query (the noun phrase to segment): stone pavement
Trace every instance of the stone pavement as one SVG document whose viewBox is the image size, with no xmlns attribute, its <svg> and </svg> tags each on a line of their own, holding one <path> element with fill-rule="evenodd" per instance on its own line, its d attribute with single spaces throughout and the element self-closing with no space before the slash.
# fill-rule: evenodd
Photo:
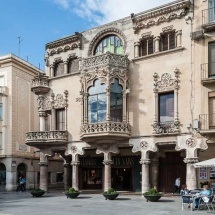
<svg viewBox="0 0 215 215">
<path fill-rule="evenodd" d="M 0 192 L 0 215 L 168 215 L 172 214 L 177 215 L 196 214 L 200 215 L 205 214 L 209 214 L 209 211 L 194 211 L 192 212 L 187 209 L 183 213 L 181 210 L 181 202 L 179 196 L 171 196 L 163 197 L 157 202 L 146 202 L 145 198 L 138 195 L 129 195 L 121 194 L 117 199 L 112 201 L 103 199 L 105 198 L 100 194 L 80 194 L 78 198 L 74 199 L 67 199 L 62 191 L 51 191 L 40 198 L 33 198 L 29 192 Z M 215 214 L 215 213 L 211 212 L 211 214 Z"/>
</svg>

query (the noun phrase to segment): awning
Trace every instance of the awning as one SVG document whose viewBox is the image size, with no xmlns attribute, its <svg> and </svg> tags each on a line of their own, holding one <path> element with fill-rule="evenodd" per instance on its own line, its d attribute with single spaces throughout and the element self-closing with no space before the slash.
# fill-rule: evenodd
<svg viewBox="0 0 215 215">
<path fill-rule="evenodd" d="M 203 161 L 193 164 L 193 165 L 195 168 L 208 167 L 215 167 L 215 158 L 214 158 L 212 159 L 211 159 Z"/>
</svg>

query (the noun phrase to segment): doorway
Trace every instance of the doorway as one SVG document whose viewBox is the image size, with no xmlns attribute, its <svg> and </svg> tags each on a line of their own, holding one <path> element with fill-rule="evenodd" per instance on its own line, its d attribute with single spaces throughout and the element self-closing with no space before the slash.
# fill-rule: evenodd
<svg viewBox="0 0 215 215">
<path fill-rule="evenodd" d="M 6 182 L 6 168 L 4 164 L 2 163 L 0 163 L 0 191 L 1 191 L 5 190 Z"/>
<path fill-rule="evenodd" d="M 112 180 L 112 187 L 117 190 L 124 190 L 128 191 L 132 190 L 132 169 L 130 168 L 112 168 L 111 172 Z"/>
<path fill-rule="evenodd" d="M 181 179 L 181 185 L 184 184 L 186 184 L 186 165 L 183 161 L 183 157 L 181 157 L 181 152 L 167 152 L 165 153 L 166 157 L 164 158 L 160 158 L 159 161 L 159 176 L 158 181 L 159 185 L 159 191 L 164 192 L 173 192 L 173 188 L 176 178 L 180 177 Z"/>
</svg>

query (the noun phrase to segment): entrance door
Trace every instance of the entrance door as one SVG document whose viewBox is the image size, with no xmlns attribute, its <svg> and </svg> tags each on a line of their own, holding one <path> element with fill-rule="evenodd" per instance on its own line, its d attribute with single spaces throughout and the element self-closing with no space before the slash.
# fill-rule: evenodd
<svg viewBox="0 0 215 215">
<path fill-rule="evenodd" d="M 1 191 L 5 190 L 6 182 L 6 168 L 4 164 L 2 163 L 0 163 L 0 191 Z"/>
<path fill-rule="evenodd" d="M 132 190 L 132 169 L 130 168 L 112 168 L 111 172 L 112 182 L 112 187 L 117 190 Z"/>
<path fill-rule="evenodd" d="M 209 43 L 208 46 L 208 53 L 209 51 L 208 56 L 208 78 L 213 77 L 215 76 L 215 43 Z"/>
<path fill-rule="evenodd" d="M 183 161 L 183 159 L 180 155 L 181 152 L 166 152 L 166 158 L 161 158 L 159 159 L 160 163 L 159 168 L 159 177 L 158 181 L 159 185 L 159 191 L 166 192 L 173 192 L 173 186 L 177 177 L 180 177 L 181 179 L 181 185 L 184 184 L 186 184 L 186 165 Z"/>
</svg>

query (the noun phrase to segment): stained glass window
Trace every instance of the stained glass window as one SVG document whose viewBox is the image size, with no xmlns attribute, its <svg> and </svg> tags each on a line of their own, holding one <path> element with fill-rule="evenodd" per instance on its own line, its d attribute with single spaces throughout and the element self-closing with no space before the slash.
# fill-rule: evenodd
<svg viewBox="0 0 215 215">
<path fill-rule="evenodd" d="M 94 54 L 96 55 L 103 54 L 109 51 L 109 52 L 117 54 L 123 54 L 123 46 L 122 42 L 120 38 L 114 35 L 108 35 L 108 36 L 104 38 L 100 41 L 96 47 Z"/>
</svg>

